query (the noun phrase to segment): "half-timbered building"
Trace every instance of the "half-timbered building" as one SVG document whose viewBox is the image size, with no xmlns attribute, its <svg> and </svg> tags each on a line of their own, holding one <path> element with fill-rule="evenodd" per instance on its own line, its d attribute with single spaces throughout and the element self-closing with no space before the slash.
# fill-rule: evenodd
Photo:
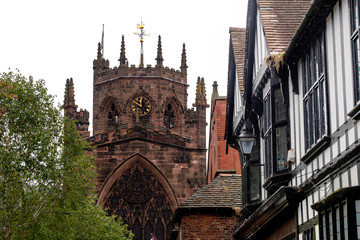
<svg viewBox="0 0 360 240">
<path fill-rule="evenodd" d="M 241 149 L 242 172 L 250 174 L 243 174 L 243 207 L 240 219 L 241 225 L 234 233 L 235 239 L 360 239 L 360 190 L 359 183 L 360 157 L 359 126 L 360 112 L 360 55 L 359 24 L 360 4 L 358 0 L 255 0 L 248 3 L 246 41 L 246 51 L 244 71 L 244 94 L 240 93 L 236 88 L 237 79 L 233 77 L 234 65 L 229 63 L 227 122 L 227 143 Z M 250 153 L 246 152 L 241 147 L 245 140 L 255 140 Z"/>
</svg>

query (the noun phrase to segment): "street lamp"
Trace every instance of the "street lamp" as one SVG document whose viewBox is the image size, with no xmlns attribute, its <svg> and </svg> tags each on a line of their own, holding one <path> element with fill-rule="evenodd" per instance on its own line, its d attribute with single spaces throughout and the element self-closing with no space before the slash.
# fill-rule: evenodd
<svg viewBox="0 0 360 240">
<path fill-rule="evenodd" d="M 248 121 L 246 121 L 243 127 L 240 132 L 240 134 L 237 140 L 243 154 L 246 155 L 250 155 L 255 141 L 255 137 L 253 133 L 253 131 L 252 124 Z"/>
</svg>

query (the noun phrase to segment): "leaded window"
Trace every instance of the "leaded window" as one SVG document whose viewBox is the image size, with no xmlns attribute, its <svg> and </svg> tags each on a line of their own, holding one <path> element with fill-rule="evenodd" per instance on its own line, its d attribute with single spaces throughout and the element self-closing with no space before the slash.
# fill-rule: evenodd
<svg viewBox="0 0 360 240">
<path fill-rule="evenodd" d="M 359 25 L 360 20 L 359 16 L 360 12 L 360 5 L 358 0 L 351 0 L 351 25 L 352 33 L 351 38 L 352 42 L 353 58 L 354 76 L 355 86 L 355 94 L 356 102 L 359 103 L 360 101 L 360 56 L 359 58 L 360 52 L 360 41 L 359 37 L 360 27 L 360 23 Z"/>
<path fill-rule="evenodd" d="M 325 209 L 320 213 L 320 217 L 319 221 L 320 225 L 320 238 L 325 240 L 330 239 L 335 239 L 339 240 L 342 239 L 346 240 L 349 239 L 348 226 L 348 216 L 347 203 L 346 201 L 342 201 L 331 206 Z"/>
<path fill-rule="evenodd" d="M 261 190 L 260 185 L 260 179 L 261 181 L 260 175 L 261 171 L 259 163 L 253 164 L 250 163 L 248 167 L 248 172 L 249 190 L 248 188 L 249 196 L 249 202 L 252 202 L 260 200 L 260 194 Z"/>
<path fill-rule="evenodd" d="M 304 113 L 305 147 L 306 152 L 327 135 L 328 129 L 327 106 L 327 93 L 326 82 L 325 59 L 325 48 L 324 31 L 322 30 L 311 43 L 306 55 L 303 59 L 303 93 Z"/>
<path fill-rule="evenodd" d="M 303 232 L 303 240 L 315 240 L 315 236 L 314 227 L 313 227 L 309 229 L 308 229 Z"/>
<path fill-rule="evenodd" d="M 265 145 L 265 177 L 268 178 L 279 173 L 285 172 L 287 169 L 286 161 L 287 163 L 287 155 L 288 147 L 287 138 L 288 140 L 287 131 L 288 120 L 287 113 L 287 107 L 286 100 L 281 90 L 280 85 L 280 84 L 273 85 L 264 98 L 263 125 Z"/>
<path fill-rule="evenodd" d="M 135 163 L 121 174 L 109 191 L 109 195 L 103 206 L 108 209 L 108 215 L 115 215 L 122 218 L 122 219 L 130 228 L 135 235 L 134 239 L 150 239 L 152 232 L 159 239 L 168 239 L 173 228 L 173 225 L 171 221 L 173 213 L 170 203 L 164 188 L 154 174 L 140 163 Z"/>
</svg>

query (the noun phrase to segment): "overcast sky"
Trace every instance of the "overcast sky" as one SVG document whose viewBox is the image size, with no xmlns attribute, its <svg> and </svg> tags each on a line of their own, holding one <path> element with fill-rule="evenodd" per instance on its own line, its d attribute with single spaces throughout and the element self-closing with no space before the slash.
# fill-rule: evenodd
<svg viewBox="0 0 360 240">
<path fill-rule="evenodd" d="M 139 30 L 135 27 L 142 19 L 145 26 L 145 32 L 152 34 L 144 40 L 144 63 L 154 66 L 157 48 L 158 34 L 162 36 L 162 43 L 164 66 L 178 70 L 180 67 L 182 44 L 186 43 L 188 71 L 189 97 L 188 108 L 190 108 L 195 99 L 195 88 L 197 76 L 205 78 L 209 104 L 213 81 L 218 81 L 220 95 L 226 95 L 227 73 L 229 45 L 229 27 L 245 27 L 246 22 L 247 0 L 183 0 L 179 1 L 169 0 L 149 0 L 85 1 L 65 0 L 61 1 L 19 0 L 2 0 L 0 4 L 0 27 L 1 31 L 0 44 L 1 48 L 0 57 L 0 72 L 17 69 L 26 76 L 31 75 L 36 79 L 45 79 L 50 93 L 57 96 L 56 101 L 62 103 L 64 94 L 66 78 L 73 77 L 75 87 L 75 100 L 79 108 L 86 108 L 90 113 L 90 126 L 92 130 L 92 119 L 93 61 L 96 57 L 97 49 L 97 43 L 101 41 L 102 24 L 105 24 L 104 57 L 109 60 L 111 68 L 119 65 L 118 59 L 120 54 L 121 35 L 125 35 L 126 56 L 130 64 L 139 64 L 140 54 L 140 47 L 139 38 L 133 33 Z"/>
</svg>

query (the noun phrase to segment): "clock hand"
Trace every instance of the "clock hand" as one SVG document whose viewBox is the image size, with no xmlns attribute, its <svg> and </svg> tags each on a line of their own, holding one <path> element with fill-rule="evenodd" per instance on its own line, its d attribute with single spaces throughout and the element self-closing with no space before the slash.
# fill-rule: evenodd
<svg viewBox="0 0 360 240">
<path fill-rule="evenodd" d="M 139 103 L 135 101 L 133 102 L 140 107 L 142 107 L 141 101 L 139 102 L 141 103 Z"/>
</svg>

